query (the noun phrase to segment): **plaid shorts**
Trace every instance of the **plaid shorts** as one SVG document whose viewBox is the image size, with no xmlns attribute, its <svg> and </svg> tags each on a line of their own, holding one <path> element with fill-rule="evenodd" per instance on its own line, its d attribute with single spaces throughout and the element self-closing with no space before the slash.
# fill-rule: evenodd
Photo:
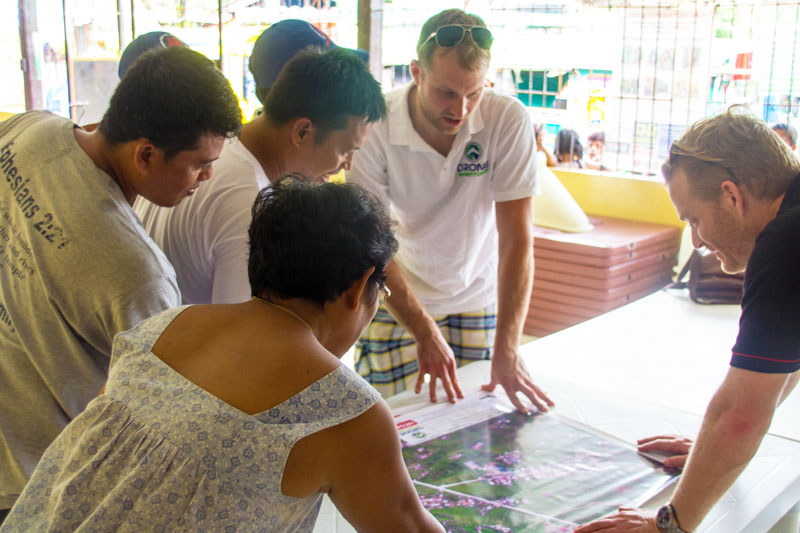
<svg viewBox="0 0 800 533">
<path fill-rule="evenodd" d="M 417 349 L 415 340 L 391 315 L 381 304 L 375 317 L 366 329 L 356 344 L 355 357 L 355 370 L 385 397 L 388 397 L 414 387 L 418 375 Z M 489 359 L 494 344 L 496 324 L 495 304 L 475 312 L 453 314 L 434 318 L 445 339 L 453 350 L 458 367 L 472 361 Z"/>
</svg>

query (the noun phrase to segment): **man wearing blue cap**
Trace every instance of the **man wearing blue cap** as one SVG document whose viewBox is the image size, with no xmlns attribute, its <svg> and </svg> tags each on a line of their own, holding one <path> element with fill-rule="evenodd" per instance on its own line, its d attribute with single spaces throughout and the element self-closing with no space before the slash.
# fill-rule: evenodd
<svg viewBox="0 0 800 533">
<path fill-rule="evenodd" d="M 247 232 L 251 219 L 251 208 L 258 191 L 288 172 L 304 175 L 311 181 L 323 181 L 330 175 L 350 167 L 354 152 L 364 143 L 372 123 L 385 115 L 385 103 L 379 86 L 357 54 L 334 46 L 320 32 L 304 21 L 287 20 L 275 24 L 261 34 L 255 46 L 249 63 L 264 103 L 264 112 L 242 128 L 240 136 L 226 145 L 215 167 L 215 180 L 197 191 L 193 198 L 172 209 L 165 209 L 145 201 L 137 202 L 135 208 L 148 232 L 164 251 L 175 269 L 184 303 L 236 303 L 251 298 L 247 269 Z"/>
</svg>

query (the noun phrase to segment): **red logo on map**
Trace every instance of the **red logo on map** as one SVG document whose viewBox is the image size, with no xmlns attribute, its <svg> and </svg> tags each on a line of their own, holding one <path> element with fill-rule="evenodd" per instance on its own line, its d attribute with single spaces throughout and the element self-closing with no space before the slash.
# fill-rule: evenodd
<svg viewBox="0 0 800 533">
<path fill-rule="evenodd" d="M 410 420 L 404 420 L 406 421 L 398 422 L 397 425 L 398 430 L 402 430 L 417 425 L 416 421 Z"/>
</svg>

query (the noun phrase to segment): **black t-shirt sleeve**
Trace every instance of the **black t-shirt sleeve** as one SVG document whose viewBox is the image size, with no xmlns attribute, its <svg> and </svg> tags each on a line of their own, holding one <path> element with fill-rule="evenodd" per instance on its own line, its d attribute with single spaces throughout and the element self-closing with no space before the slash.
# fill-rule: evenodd
<svg viewBox="0 0 800 533">
<path fill-rule="evenodd" d="M 758 237 L 745 273 L 745 285 L 738 337 L 732 351 L 731 366 L 764 373 L 792 373 L 800 368 L 800 212 L 797 208 L 783 217 L 773 220 Z"/>
</svg>

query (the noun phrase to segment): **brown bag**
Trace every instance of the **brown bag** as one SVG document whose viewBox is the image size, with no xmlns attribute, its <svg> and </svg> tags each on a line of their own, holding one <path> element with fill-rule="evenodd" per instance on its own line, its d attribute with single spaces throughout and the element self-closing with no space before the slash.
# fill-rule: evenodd
<svg viewBox="0 0 800 533">
<path fill-rule="evenodd" d="M 744 279 L 743 274 L 729 274 L 722 271 L 720 263 L 714 254 L 705 254 L 696 248 L 678 276 L 676 286 L 684 287 L 688 286 L 691 299 L 697 303 L 706 304 L 740 304 L 742 299 Z M 688 283 L 682 282 L 688 272 L 689 278 Z"/>
</svg>

